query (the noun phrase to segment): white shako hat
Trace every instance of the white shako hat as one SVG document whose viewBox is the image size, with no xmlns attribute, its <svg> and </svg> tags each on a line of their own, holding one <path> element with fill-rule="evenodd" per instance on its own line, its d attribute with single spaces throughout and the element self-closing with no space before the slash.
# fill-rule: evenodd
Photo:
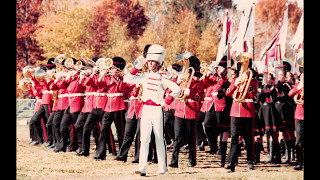
<svg viewBox="0 0 320 180">
<path fill-rule="evenodd" d="M 146 58 L 147 62 L 149 60 L 153 60 L 157 61 L 161 64 L 162 64 L 165 57 L 166 51 L 165 53 L 165 48 L 163 46 L 156 44 L 155 45 L 151 45 L 148 50 L 147 53 Z"/>
</svg>

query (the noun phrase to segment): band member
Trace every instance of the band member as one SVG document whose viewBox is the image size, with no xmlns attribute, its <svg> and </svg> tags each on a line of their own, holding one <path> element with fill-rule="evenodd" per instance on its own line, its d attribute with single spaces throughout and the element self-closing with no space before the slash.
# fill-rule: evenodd
<svg viewBox="0 0 320 180">
<path fill-rule="evenodd" d="M 189 67 L 186 71 L 179 75 L 177 82 L 180 86 L 184 88 L 183 93 L 179 95 L 176 99 L 175 110 L 174 130 L 175 134 L 174 144 L 172 157 L 169 166 L 177 168 L 178 166 L 178 160 L 180 148 L 184 145 L 183 140 L 185 137 L 188 142 L 189 148 L 189 161 L 186 167 L 192 167 L 196 166 L 196 145 L 195 141 L 196 139 L 195 135 L 196 121 L 198 115 L 199 107 L 198 100 L 202 97 L 203 89 L 202 84 L 199 80 L 194 80 L 194 75 L 196 70 L 198 70 L 200 63 L 199 58 L 192 56 L 182 61 L 188 61 Z M 190 71 L 190 67 L 194 69 L 193 70 L 194 72 Z M 186 84 L 191 84 L 188 86 L 183 86 Z M 184 98 L 180 98 L 183 94 Z M 185 75 L 187 72 L 187 76 Z"/>
<path fill-rule="evenodd" d="M 41 86 L 42 88 L 42 98 L 41 104 L 35 117 L 35 122 L 41 124 L 42 129 L 40 129 L 44 135 L 44 141 L 47 142 L 47 129 L 45 125 L 46 125 L 47 121 L 48 120 L 51 113 L 53 101 L 52 98 L 52 91 L 50 91 L 50 85 L 53 81 L 53 79 L 52 78 L 48 79 L 45 78 L 45 76 L 42 76 L 42 78 L 37 78 L 30 73 L 31 78 L 34 82 L 36 87 L 37 86 Z M 53 58 L 50 58 L 48 61 L 48 66 L 46 66 L 46 74 L 50 75 L 53 70 L 55 66 L 52 65 Z"/>
<path fill-rule="evenodd" d="M 68 98 L 68 107 L 64 113 L 61 123 L 61 133 L 63 141 L 63 145 L 62 149 L 68 148 L 66 149 L 69 151 L 76 151 L 77 147 L 76 132 L 74 126 L 82 108 L 83 108 L 84 102 L 84 95 L 85 87 L 83 83 L 84 82 L 80 82 L 80 78 L 79 71 L 77 70 L 69 70 L 69 71 L 64 81 L 62 81 L 62 88 L 65 87 L 67 88 Z M 73 63 L 76 64 L 77 60 L 73 59 Z M 83 61 L 78 60 L 83 64 L 81 65 L 84 65 Z M 71 132 L 71 138 L 69 141 L 70 134 L 70 130 Z"/>
<path fill-rule="evenodd" d="M 41 104 L 42 92 L 42 87 L 38 85 L 36 87 L 34 82 L 32 86 L 32 84 L 27 84 L 29 94 L 33 97 L 36 97 L 35 107 L 34 109 L 34 113 L 29 123 L 30 137 L 31 139 L 30 144 L 32 145 L 36 145 L 42 142 L 43 142 L 41 127 L 40 127 L 41 125 L 35 121 L 37 115 L 36 115 L 39 109 Z"/>
<path fill-rule="evenodd" d="M 288 97 L 288 92 L 292 89 L 292 85 L 289 83 L 285 81 L 285 71 L 283 70 L 279 70 L 278 73 L 278 81 L 275 86 L 275 87 L 277 91 L 277 96 L 275 106 L 277 110 L 284 125 L 284 128 L 282 128 L 282 134 L 285 145 L 285 154 L 286 158 L 285 163 L 290 163 L 291 161 L 291 154 L 292 150 L 294 147 L 294 137 L 292 137 L 292 133 L 289 131 L 294 130 L 294 121 L 293 100 L 292 98 Z"/>
<path fill-rule="evenodd" d="M 267 134 L 267 137 L 271 137 L 269 149 L 269 156 L 267 161 L 265 162 L 270 163 L 281 163 L 280 147 L 278 137 L 279 139 L 279 130 L 284 127 L 279 114 L 275 107 L 275 100 L 277 96 L 277 92 L 274 85 L 274 78 L 273 76 L 270 72 L 267 77 L 267 84 L 262 87 L 260 98 L 261 102 L 261 106 L 258 115 L 260 119 L 264 121 L 265 126 L 264 128 Z"/>
<path fill-rule="evenodd" d="M 226 99 L 230 97 L 225 98 L 225 92 L 228 87 L 230 83 L 229 83 L 226 75 L 227 71 L 226 72 L 227 62 L 227 56 L 223 56 L 217 67 L 215 74 L 206 74 L 205 78 L 203 79 L 203 83 L 205 87 L 207 87 L 205 95 L 203 104 L 200 111 L 205 112 L 204 125 L 206 133 L 208 138 L 208 142 L 210 149 L 208 152 L 211 154 L 215 154 L 218 149 L 217 146 L 217 138 L 218 130 L 221 134 L 221 140 L 220 144 L 221 156 L 220 166 L 224 167 L 225 163 L 225 159 L 227 147 L 227 141 L 229 136 L 230 124 L 230 119 L 229 115 L 231 106 L 226 107 Z M 233 63 L 233 59 L 231 59 L 231 66 Z"/>
<path fill-rule="evenodd" d="M 231 119 L 231 131 L 232 139 L 231 137 L 230 160 L 230 164 L 226 168 L 234 172 L 237 155 L 236 151 L 238 146 L 239 146 L 238 141 L 239 135 L 242 134 L 244 138 L 246 144 L 247 156 L 248 169 L 254 169 L 253 162 L 254 158 L 253 153 L 254 152 L 253 147 L 253 121 L 255 114 L 255 109 L 254 105 L 253 100 L 257 93 L 257 86 L 258 84 L 256 79 L 252 79 L 252 71 L 249 69 L 252 65 L 251 54 L 245 52 L 237 56 L 237 67 L 241 67 L 240 73 L 239 77 L 232 81 L 229 87 L 226 92 L 226 96 L 233 96 L 233 101 L 230 113 Z M 241 87 L 246 86 L 243 88 Z"/>
<path fill-rule="evenodd" d="M 56 103 L 57 105 L 55 115 L 53 118 L 52 123 L 53 127 L 52 125 L 54 136 L 54 144 L 55 148 L 53 150 L 54 152 L 65 151 L 67 150 L 63 148 L 63 141 L 61 133 L 61 123 L 64 112 L 68 107 L 69 104 L 67 88 L 64 84 L 64 80 L 66 77 L 67 73 L 67 69 L 64 68 L 61 72 L 57 73 L 56 78 L 52 84 L 51 88 L 52 92 L 57 90 L 58 98 Z M 65 60 L 64 60 L 60 64 L 64 65 Z"/>
<path fill-rule="evenodd" d="M 173 101 L 170 105 L 164 105 L 163 109 L 164 113 L 164 117 L 165 135 L 166 141 L 168 144 L 168 148 L 172 148 L 174 144 L 174 124 L 175 102 L 177 101 Z M 179 64 L 175 63 L 170 66 L 173 68 L 169 69 L 168 70 L 170 75 L 170 79 L 175 82 L 177 82 L 178 74 L 182 70 L 182 66 Z M 171 90 L 169 89 L 167 89 L 165 95 L 166 98 L 171 92 Z"/>
<path fill-rule="evenodd" d="M 83 128 L 87 118 L 89 114 L 93 109 L 94 108 L 94 104 L 93 102 L 95 94 L 96 88 L 93 83 L 89 84 L 90 77 L 89 77 L 92 72 L 92 67 L 94 66 L 89 65 L 91 68 L 85 71 L 81 71 L 80 76 L 80 83 L 84 83 L 82 84 L 86 87 L 85 90 L 84 105 L 78 117 L 74 127 L 75 127 L 77 135 L 77 141 L 79 149 L 79 150 L 76 155 L 83 155 L 84 150 L 82 145 L 83 135 Z M 96 141 L 96 146 L 99 137 L 94 136 L 94 137 Z M 92 59 L 95 63 L 98 58 L 96 57 Z"/>
<path fill-rule="evenodd" d="M 97 148 L 95 159 L 105 159 L 106 155 L 106 143 L 113 145 L 115 143 L 111 141 L 110 135 L 111 129 L 111 125 L 113 121 L 116 127 L 119 145 L 119 149 L 121 147 L 123 140 L 125 124 L 125 120 L 122 112 L 125 108 L 125 105 L 123 97 L 123 92 L 128 91 L 127 84 L 123 82 L 123 77 L 116 74 L 120 68 L 121 72 L 124 68 L 126 63 L 124 59 L 120 57 L 113 57 L 113 66 L 111 69 L 111 76 L 106 76 L 106 78 L 100 80 L 99 82 L 101 85 L 106 87 L 107 101 L 103 109 L 104 113 L 102 120 L 101 127 L 101 131 L 99 139 L 98 150 Z M 116 155 L 115 147 L 113 154 Z"/>
<path fill-rule="evenodd" d="M 297 163 L 295 167 L 293 168 L 296 170 L 302 170 L 303 165 L 303 161 L 304 151 L 303 153 L 304 147 L 304 79 L 304 75 L 303 72 L 300 76 L 300 80 L 298 81 L 294 87 L 294 88 L 289 91 L 288 96 L 293 97 L 294 97 L 295 103 L 296 103 L 296 107 L 294 117 L 296 120 L 296 128 L 295 126 L 297 136 L 296 147 Z"/>
<path fill-rule="evenodd" d="M 157 173 L 162 174 L 167 171 L 166 160 L 166 145 L 163 136 L 163 118 L 162 107 L 165 103 L 170 104 L 174 98 L 178 96 L 180 92 L 180 88 L 176 83 L 161 76 L 159 72 L 160 67 L 163 62 L 165 55 L 165 49 L 160 45 L 155 45 L 151 45 L 149 48 L 145 59 L 142 57 L 129 74 L 124 76 L 124 81 L 128 83 L 135 84 L 142 84 L 143 89 L 141 98 L 143 102 L 143 106 L 142 110 L 140 128 L 141 134 L 140 139 L 141 143 L 139 159 L 139 163 L 138 170 L 135 171 L 136 174 L 140 174 L 141 176 L 145 176 L 146 174 L 148 151 L 151 133 L 152 129 L 155 135 L 156 147 L 158 159 L 158 169 Z M 145 73 L 139 76 L 134 76 L 142 68 L 145 63 L 147 63 L 148 69 Z M 165 100 L 164 97 L 165 90 L 168 88 L 172 90 L 169 96 Z"/>
</svg>

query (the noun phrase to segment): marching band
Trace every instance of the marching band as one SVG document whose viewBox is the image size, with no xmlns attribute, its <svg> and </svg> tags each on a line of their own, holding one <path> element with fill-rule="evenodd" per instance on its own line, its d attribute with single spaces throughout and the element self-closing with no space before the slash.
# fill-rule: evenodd
<svg viewBox="0 0 320 180">
<path fill-rule="evenodd" d="M 158 163 L 158 174 L 163 174 L 169 169 L 166 167 L 178 168 L 179 151 L 186 146 L 190 154 L 187 167 L 193 167 L 197 165 L 197 151 L 204 151 L 206 145 L 210 146 L 206 153 L 213 154 L 219 153 L 221 157 L 219 165 L 234 172 L 237 162 L 243 137 L 247 156 L 248 169 L 254 169 L 254 164 L 260 162 L 260 152 L 263 148 L 261 137 L 267 134 L 269 155 L 267 163 L 281 163 L 281 151 L 286 159 L 284 163 L 290 163 L 296 155 L 297 165 L 293 168 L 300 171 L 303 166 L 304 126 L 304 96 L 303 71 L 293 80 L 289 69 L 278 70 L 276 74 L 268 73 L 266 84 L 262 84 L 258 74 L 254 68 L 251 54 L 245 52 L 231 59 L 231 67 L 227 66 L 228 57 L 224 56 L 215 67 L 202 62 L 195 56 L 188 52 L 177 56 L 177 62 L 165 68 L 163 64 L 166 52 L 165 48 L 160 45 L 154 44 L 145 46 L 144 53 L 131 64 L 126 62 L 122 57 L 104 58 L 89 58 L 83 55 L 81 59 L 68 58 L 63 54 L 49 59 L 45 67 L 35 67 L 28 66 L 23 69 L 24 77 L 19 84 L 21 89 L 28 92 L 37 99 L 33 115 L 29 123 L 31 144 L 35 145 L 44 143 L 55 152 L 75 151 L 78 156 L 89 156 L 91 133 L 95 139 L 96 149 L 94 159 L 104 160 L 108 156 L 114 156 L 115 160 L 126 162 L 129 149 L 135 137 L 135 155 L 133 163 L 139 163 L 138 168 L 135 173 L 145 177 L 147 170 L 148 155 L 154 153 L 157 157 L 153 160 Z M 167 165 L 167 148 L 174 148 L 169 165 Z M 227 154 L 227 139 L 231 137 L 230 150 Z M 116 126 L 116 139 L 111 128 L 112 122 Z M 116 140 L 120 149 L 116 149 Z M 225 167 L 226 161 L 230 163 Z M 303 67 L 303 61 L 299 64 Z"/>
</svg>

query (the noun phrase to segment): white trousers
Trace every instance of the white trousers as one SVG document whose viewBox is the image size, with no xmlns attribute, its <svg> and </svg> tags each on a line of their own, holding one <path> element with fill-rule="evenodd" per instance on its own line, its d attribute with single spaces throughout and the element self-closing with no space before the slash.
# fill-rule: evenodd
<svg viewBox="0 0 320 180">
<path fill-rule="evenodd" d="M 158 160 L 158 173 L 162 173 L 166 171 L 167 170 L 166 161 L 167 163 L 166 152 L 166 144 L 164 140 L 163 125 L 163 113 L 162 108 L 161 106 L 157 106 L 143 105 L 140 124 L 140 137 L 141 145 L 140 143 L 139 165 L 138 170 L 143 173 L 146 173 L 147 161 L 149 150 L 149 144 L 150 142 L 152 129 L 153 129 L 155 137 L 156 144 L 156 148 Z"/>
</svg>

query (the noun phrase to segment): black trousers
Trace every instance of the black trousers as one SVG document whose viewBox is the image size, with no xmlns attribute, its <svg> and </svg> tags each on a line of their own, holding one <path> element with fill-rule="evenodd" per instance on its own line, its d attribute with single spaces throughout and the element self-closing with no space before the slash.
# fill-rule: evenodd
<svg viewBox="0 0 320 180">
<path fill-rule="evenodd" d="M 304 120 L 298 120 L 297 118 L 296 123 L 296 138 L 297 136 L 296 143 L 297 159 L 297 163 L 301 163 L 302 165 L 303 161 L 303 157 L 304 153 L 303 154 L 304 146 Z"/>
<path fill-rule="evenodd" d="M 89 154 L 90 142 L 91 131 L 97 126 L 97 123 L 101 122 L 102 118 L 103 118 L 104 112 L 102 109 L 94 109 L 89 113 L 83 128 L 82 142 L 82 146 L 80 148 L 81 151 L 85 151 L 84 152 Z"/>
<path fill-rule="evenodd" d="M 132 119 L 127 119 L 125 126 L 125 130 L 123 142 L 120 148 L 119 153 L 119 157 L 127 158 L 128 152 L 131 146 L 134 139 L 135 135 L 137 131 L 137 127 L 139 119 L 136 118 L 136 114 L 135 113 Z"/>
<path fill-rule="evenodd" d="M 68 108 L 64 113 L 63 117 L 62 118 L 61 125 L 60 129 L 63 141 L 63 145 L 62 147 L 63 151 L 66 147 L 69 147 L 71 151 L 75 151 L 77 148 L 76 129 L 75 131 L 74 124 L 75 124 L 80 113 L 80 111 L 79 111 L 72 113 L 70 112 L 70 108 Z"/>
<path fill-rule="evenodd" d="M 172 156 L 171 163 L 176 164 L 178 164 L 178 159 L 180 148 L 184 145 L 183 140 L 185 136 L 187 140 L 189 145 L 189 161 L 192 165 L 196 166 L 196 146 L 195 142 L 196 136 L 195 132 L 196 130 L 196 119 L 187 119 L 183 118 L 175 117 L 174 126 L 175 137 L 174 144 L 173 152 Z"/>
<path fill-rule="evenodd" d="M 56 111 L 52 111 L 50 115 L 46 125 L 47 129 L 47 143 L 50 145 L 54 144 L 54 133 L 52 123 L 53 125 L 53 121 Z"/>
<path fill-rule="evenodd" d="M 40 141 L 43 142 L 43 141 L 47 142 L 47 129 L 46 124 L 51 112 L 51 105 L 45 104 L 42 105 L 41 104 L 37 112 L 35 113 L 30 121 L 30 126 L 35 129 L 36 132 L 33 133 L 35 137 L 36 141 Z"/>
<path fill-rule="evenodd" d="M 174 140 L 174 121 L 175 117 L 174 114 L 175 110 L 173 109 L 171 109 L 167 111 L 164 111 L 164 120 L 165 132 L 164 130 L 165 135 L 165 139 L 167 144 L 171 144 L 171 139 Z"/>
<path fill-rule="evenodd" d="M 56 149 L 62 150 L 63 146 L 63 141 L 60 129 L 61 125 L 62 118 L 64 114 L 64 111 L 66 110 L 57 110 L 55 113 L 55 114 L 52 121 L 53 135 L 54 133 L 53 139 L 54 137 L 54 142 Z"/>
<path fill-rule="evenodd" d="M 125 128 L 125 121 L 124 116 L 122 111 L 116 111 L 114 112 L 105 112 L 102 119 L 101 126 L 101 135 L 100 133 L 98 148 L 96 154 L 97 154 L 102 157 L 106 157 L 106 143 L 108 146 L 109 152 L 115 154 L 116 154 L 115 143 L 112 137 L 111 125 L 113 121 L 115 124 L 116 129 L 118 138 L 119 148 L 122 145 Z"/>
<path fill-rule="evenodd" d="M 84 126 L 89 113 L 85 113 L 81 112 L 80 113 L 78 117 L 74 126 L 74 127 L 76 131 L 77 140 L 78 148 L 79 146 L 81 151 L 82 149 L 81 150 L 82 145 L 83 133 L 83 128 Z"/>
<path fill-rule="evenodd" d="M 211 111 L 205 112 L 204 123 L 205 132 L 207 136 L 208 142 L 209 148 L 210 146 L 210 151 L 212 151 L 214 152 L 218 150 L 217 143 L 217 119 L 216 114 L 214 108 L 214 104 L 213 104 L 210 110 Z"/>
<path fill-rule="evenodd" d="M 254 160 L 254 153 L 253 155 L 254 149 L 253 144 L 254 140 L 253 131 L 254 118 L 250 117 L 231 117 L 231 135 L 232 135 L 231 139 L 230 158 L 230 163 L 234 165 L 236 161 L 238 153 L 236 151 L 239 145 L 238 143 L 239 135 L 242 135 L 244 139 L 246 145 L 247 155 L 247 162 L 248 164 L 252 164 Z"/>
<path fill-rule="evenodd" d="M 203 125 L 205 114 L 204 112 L 199 111 L 198 120 L 197 118 L 196 127 L 196 143 L 198 146 L 202 144 L 201 143 L 206 141 L 206 134 L 205 134 Z"/>
</svg>

